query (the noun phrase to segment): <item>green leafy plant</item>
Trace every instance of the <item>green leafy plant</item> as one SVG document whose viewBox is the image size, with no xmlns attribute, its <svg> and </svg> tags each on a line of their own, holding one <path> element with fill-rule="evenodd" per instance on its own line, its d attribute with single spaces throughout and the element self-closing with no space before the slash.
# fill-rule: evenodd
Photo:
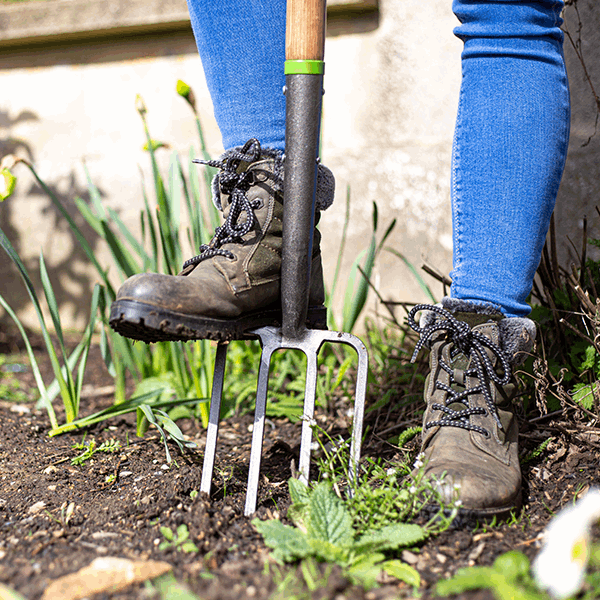
<svg viewBox="0 0 600 600">
<path fill-rule="evenodd" d="M 442 596 L 458 595 L 470 590 L 483 589 L 491 590 L 497 600 L 541 600 L 549 597 L 545 594 L 538 591 L 531 577 L 529 559 L 522 553 L 515 551 L 511 551 L 498 557 L 492 567 L 476 566 L 459 570 L 452 578 L 438 582 L 436 586 L 436 594 Z"/>
<path fill-rule="evenodd" d="M 163 526 L 160 527 L 160 531 L 164 539 L 159 545 L 159 550 L 173 549 L 181 551 L 185 553 L 196 553 L 200 551 L 195 544 L 189 539 L 189 532 L 188 527 L 184 524 L 180 524 L 174 533 L 170 528 Z"/>
<path fill-rule="evenodd" d="M 98 452 L 109 453 L 113 453 L 117 452 L 121 449 L 121 445 L 119 441 L 112 438 L 104 442 L 98 446 L 94 439 L 86 442 L 85 438 L 80 442 L 72 445 L 72 449 L 82 451 L 82 453 L 72 459 L 70 464 L 77 465 L 81 465 L 91 458 Z"/>
<path fill-rule="evenodd" d="M 272 575 L 276 588 L 274 592 L 271 596 L 270 600 L 311 600 L 321 590 L 326 587 L 334 569 L 334 565 L 320 563 L 315 559 L 310 557 L 300 561 L 299 568 L 295 569 L 278 565 L 268 565 L 268 574 Z"/>
<path fill-rule="evenodd" d="M 196 448 L 196 443 L 187 441 L 179 428 L 175 423 L 165 412 L 158 409 L 147 404 L 141 404 L 138 408 L 138 435 L 142 436 L 146 428 L 146 423 L 154 425 L 158 430 L 163 440 L 168 464 L 171 462 L 171 458 L 167 442 L 167 437 L 174 441 L 182 452 L 187 448 Z"/>
<path fill-rule="evenodd" d="M 436 596 L 459 596 L 467 591 L 487 589 L 491 591 L 497 600 L 552 600 L 552 596 L 538 587 L 531 574 L 530 561 L 523 553 L 516 551 L 510 551 L 497 557 L 492 566 L 477 566 L 460 569 L 453 577 L 438 582 L 435 589 Z M 600 593 L 600 545 L 593 545 L 590 554 L 590 562 L 591 568 L 585 579 L 584 590 L 576 596 L 582 600 L 592 600 L 598 598 Z"/>
<path fill-rule="evenodd" d="M 589 257 L 588 246 L 600 247 L 600 241 L 594 237 L 588 237 L 587 218 L 583 218 L 583 237 L 580 251 L 575 250 L 578 257 L 578 264 L 566 269 L 558 263 L 554 220 L 552 220 L 549 237 L 544 248 L 532 296 L 532 318 L 539 323 L 542 336 L 539 344 L 542 356 L 525 364 L 525 372 L 535 383 L 536 403 L 541 412 L 574 411 L 582 418 L 596 418 L 600 410 L 600 295 L 600 262 Z M 600 217 L 600 209 L 596 211 Z"/>
<path fill-rule="evenodd" d="M 150 584 L 147 583 L 147 589 L 152 591 L 158 593 L 161 600 L 203 600 L 192 592 L 191 592 L 187 586 L 181 582 L 178 582 L 172 572 L 171 572 L 156 579 Z M 212 577 L 212 575 L 207 573 L 201 573 L 200 576 Z"/>
<path fill-rule="evenodd" d="M 351 580 L 368 588 L 374 586 L 379 573 L 383 571 L 414 586 L 418 586 L 420 582 L 418 573 L 410 566 L 397 560 L 387 560 L 385 552 L 417 544 L 427 538 L 427 531 L 416 524 L 398 523 L 388 525 L 378 530 L 370 530 L 359 536 L 354 528 L 351 514 L 345 504 L 334 492 L 329 482 L 320 482 L 312 490 L 297 480 L 291 479 L 289 483 L 294 508 L 287 513 L 296 526 L 285 525 L 278 520 L 262 521 L 255 518 L 252 522 L 264 538 L 266 544 L 273 549 L 273 558 L 282 563 L 312 557 L 320 561 L 339 564 Z"/>
<path fill-rule="evenodd" d="M 544 440 L 535 448 L 521 459 L 521 464 L 525 464 L 540 457 L 544 452 L 548 446 L 554 439 L 553 437 L 550 437 Z"/>
<path fill-rule="evenodd" d="M 0 398 L 13 402 L 24 402 L 31 399 L 26 388 L 15 375 L 16 373 L 26 371 L 27 367 L 22 362 L 21 358 L 17 356 L 7 355 L 0 354 Z"/>
</svg>

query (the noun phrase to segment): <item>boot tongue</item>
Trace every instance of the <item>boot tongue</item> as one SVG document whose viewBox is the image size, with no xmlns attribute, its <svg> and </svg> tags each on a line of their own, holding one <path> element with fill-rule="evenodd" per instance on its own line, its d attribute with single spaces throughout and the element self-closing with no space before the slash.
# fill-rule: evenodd
<svg viewBox="0 0 600 600">
<path fill-rule="evenodd" d="M 452 315 L 458 320 L 466 323 L 472 328 L 473 328 L 479 325 L 492 321 L 496 323 L 500 322 L 503 318 L 503 315 L 501 313 L 495 314 L 481 314 L 474 312 L 457 312 Z"/>
</svg>

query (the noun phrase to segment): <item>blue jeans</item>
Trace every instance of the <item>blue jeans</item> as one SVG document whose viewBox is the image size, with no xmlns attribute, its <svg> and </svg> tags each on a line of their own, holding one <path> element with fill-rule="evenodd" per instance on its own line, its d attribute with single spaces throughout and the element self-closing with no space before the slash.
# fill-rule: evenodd
<svg viewBox="0 0 600 600">
<path fill-rule="evenodd" d="M 530 311 L 527 300 L 541 255 L 562 174 L 568 146 L 570 115 L 568 83 L 562 51 L 563 35 L 560 29 L 562 0 L 453 0 L 453 9 L 461 24 L 454 33 L 463 40 L 462 79 L 453 149 L 451 194 L 453 221 L 453 261 L 451 297 L 479 303 L 490 303 L 500 308 L 506 316 L 526 316 Z M 240 1 L 188 0 L 194 32 L 225 148 L 241 145 L 253 136 L 265 146 L 284 149 L 285 130 L 284 74 L 285 0 Z"/>
</svg>

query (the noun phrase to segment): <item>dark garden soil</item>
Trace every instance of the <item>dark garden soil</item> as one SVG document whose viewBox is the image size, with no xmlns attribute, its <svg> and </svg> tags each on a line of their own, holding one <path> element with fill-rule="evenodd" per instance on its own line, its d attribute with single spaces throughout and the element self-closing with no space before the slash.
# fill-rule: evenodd
<svg viewBox="0 0 600 600">
<path fill-rule="evenodd" d="M 86 441 L 118 440 L 122 447 L 115 453 L 98 453 L 78 467 L 71 460 L 82 452 L 72 447 L 83 440 L 83 432 L 48 438 L 49 423 L 46 414 L 35 410 L 35 402 L 1 400 L 0 409 L 0 582 L 22 594 L 28 600 L 38 600 L 52 581 L 86 567 L 97 557 L 120 557 L 143 561 L 155 560 L 169 563 L 177 580 L 184 583 L 203 600 L 264 599 L 271 597 L 282 578 L 257 532 L 243 513 L 252 415 L 238 416 L 221 424 L 218 457 L 211 498 L 191 493 L 199 489 L 205 431 L 192 419 L 178 422 L 182 429 L 199 448 L 183 455 L 173 445 L 170 449 L 175 462 L 167 466 L 164 446 L 155 429 L 142 438 L 136 438 L 134 418 L 124 418 L 92 427 L 86 434 Z M 488 565 L 501 553 L 516 548 L 531 557 L 538 551 L 540 534 L 553 513 L 594 484 L 600 484 L 600 471 L 596 448 L 600 445 L 599 430 L 588 430 L 585 434 L 573 423 L 539 420 L 533 425 L 523 421 L 521 445 L 524 454 L 537 447 L 544 438 L 554 437 L 542 458 L 524 464 L 524 511 L 514 523 L 472 530 L 451 529 L 420 546 L 403 552 L 402 557 L 418 570 L 423 580 L 421 597 L 431 597 L 434 583 L 467 565 Z M 262 518 L 284 518 L 289 501 L 287 486 L 293 460 L 297 460 L 300 425 L 273 419 L 267 428 L 257 515 Z M 379 588 L 368 592 L 352 585 L 334 568 L 310 598 L 374 600 L 411 597 L 412 590 L 403 583 L 384 580 Z M 389 406 L 368 415 L 369 432 L 362 451 L 365 456 L 393 458 L 399 450 L 385 440 L 385 431 L 407 416 L 389 413 Z M 98 351 L 93 350 L 82 409 L 84 415 L 111 403 L 110 380 Z M 185 523 L 199 552 L 187 553 L 177 549 L 160 549 L 161 526 L 174 530 Z M 101 593 L 94 597 L 127 600 L 156 597 L 151 587 L 142 583 L 113 594 Z M 331 432 L 345 426 L 347 407 L 339 406 L 336 414 L 318 415 L 320 425 Z M 23 384 L 34 385 L 30 372 L 18 376 Z M 468 598 L 492 598 L 487 591 L 463 597 Z M 381 389 L 371 389 L 370 394 L 381 398 Z"/>
</svg>

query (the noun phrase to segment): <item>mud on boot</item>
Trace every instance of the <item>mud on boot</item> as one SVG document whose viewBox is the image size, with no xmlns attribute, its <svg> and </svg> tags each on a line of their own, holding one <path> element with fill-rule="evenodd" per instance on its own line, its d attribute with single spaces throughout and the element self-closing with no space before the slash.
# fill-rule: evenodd
<svg viewBox="0 0 600 600">
<path fill-rule="evenodd" d="M 281 321 L 280 290 L 284 174 L 283 155 L 280 151 L 262 148 L 257 140 L 251 139 L 242 147 L 227 151 L 217 160 L 204 163 L 221 169 L 212 182 L 213 202 L 222 213 L 224 222 L 216 231 L 210 243 L 201 247 L 198 255 L 185 262 L 181 271 L 177 276 L 149 273 L 134 275 L 122 285 L 111 308 L 110 323 L 112 328 L 123 336 L 147 342 L 202 339 L 227 340 L 243 338 L 247 330 L 267 325 L 279 325 Z M 326 317 L 319 231 L 315 228 L 310 283 L 308 320 L 312 328 L 326 328 Z M 334 177 L 326 167 L 319 165 L 317 187 L 317 216 L 333 202 Z"/>
<path fill-rule="evenodd" d="M 458 521 L 483 520 L 496 516 L 502 519 L 521 507 L 521 475 L 518 452 L 518 426 L 511 404 L 518 388 L 511 369 L 522 362 L 532 348 L 536 333 L 535 324 L 528 318 L 505 318 L 496 306 L 444 298 L 441 306 L 417 305 L 409 312 L 408 323 L 420 336 L 413 359 L 424 345 L 430 349 L 430 372 L 425 383 L 424 399 L 427 405 L 423 420 L 421 455 L 418 460 L 423 463 L 424 476 L 432 482 L 445 504 L 459 507 Z M 418 312 L 422 313 L 419 324 L 414 319 Z"/>
</svg>

